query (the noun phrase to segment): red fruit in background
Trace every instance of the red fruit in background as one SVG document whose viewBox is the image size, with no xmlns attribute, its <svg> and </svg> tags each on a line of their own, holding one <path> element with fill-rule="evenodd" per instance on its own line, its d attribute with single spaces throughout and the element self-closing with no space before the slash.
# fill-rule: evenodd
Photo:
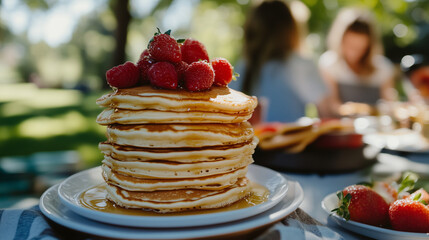
<svg viewBox="0 0 429 240">
<path fill-rule="evenodd" d="M 254 132 L 256 136 L 266 133 L 274 133 L 279 131 L 284 125 L 283 123 L 277 122 L 272 122 L 268 123 L 263 123 L 259 125 L 254 127 Z"/>
<path fill-rule="evenodd" d="M 211 63 L 215 73 L 215 78 L 214 85 L 219 86 L 225 86 L 229 84 L 233 78 L 233 69 L 232 65 L 228 62 L 228 60 L 224 58 L 214 58 L 216 59 L 212 59 Z"/>
<path fill-rule="evenodd" d="M 340 205 L 338 209 L 331 210 L 337 212 L 337 214 L 343 217 L 348 220 L 351 220 L 371 225 L 378 226 L 384 226 L 388 225 L 389 219 L 388 211 L 389 207 L 385 200 L 378 194 L 374 191 L 368 187 L 361 185 L 354 185 L 346 187 L 342 192 L 341 191 L 338 195 L 340 199 Z"/>
<path fill-rule="evenodd" d="M 389 209 L 389 215 L 390 221 L 392 228 L 399 231 L 416 232 L 429 233 L 429 208 L 425 205 L 420 202 L 409 199 L 402 199 L 396 201 L 392 203 Z"/>
<path fill-rule="evenodd" d="M 180 62 L 179 62 L 175 64 L 174 64 L 178 77 L 179 81 L 183 80 L 184 78 L 184 76 L 185 72 L 189 65 L 186 62 L 182 61 Z"/>
<path fill-rule="evenodd" d="M 148 56 L 144 56 L 142 53 L 143 58 L 142 56 L 137 63 L 137 67 L 139 68 L 140 72 L 140 77 L 142 84 L 148 83 L 149 82 L 148 73 L 149 68 L 151 67 L 154 62 L 154 60 L 149 58 Z"/>
<path fill-rule="evenodd" d="M 181 61 L 182 57 L 181 50 L 179 45 L 174 38 L 169 35 L 170 34 L 155 34 L 148 47 L 150 55 L 154 60 L 159 61 L 166 61 L 174 63 L 179 62 Z"/>
<path fill-rule="evenodd" d="M 140 77 L 140 72 L 138 67 L 133 63 L 129 61 L 121 65 L 116 66 L 106 72 L 106 78 L 109 85 L 113 87 L 120 88 L 127 88 L 135 86 L 138 82 Z"/>
<path fill-rule="evenodd" d="M 178 80 L 176 71 L 174 65 L 170 63 L 166 62 L 159 62 L 155 63 L 150 67 L 148 71 L 148 75 L 150 82 L 152 85 L 160 88 L 169 89 L 176 89 L 178 85 Z"/>
<path fill-rule="evenodd" d="M 196 62 L 200 60 L 204 60 L 209 61 L 209 57 L 206 49 L 204 45 L 200 42 L 196 40 L 192 39 L 186 39 L 182 46 L 181 45 L 182 60 L 189 64 Z"/>
<path fill-rule="evenodd" d="M 190 91 L 201 91 L 209 89 L 212 85 L 214 81 L 214 73 L 213 69 L 210 64 L 204 61 L 199 61 L 193 63 L 189 65 L 185 72 L 184 84 L 186 89 Z"/>
</svg>

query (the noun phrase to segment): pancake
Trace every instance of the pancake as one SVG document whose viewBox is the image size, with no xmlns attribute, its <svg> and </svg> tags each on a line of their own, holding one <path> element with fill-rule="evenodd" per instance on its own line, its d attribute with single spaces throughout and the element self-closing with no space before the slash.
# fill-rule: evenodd
<svg viewBox="0 0 429 240">
<path fill-rule="evenodd" d="M 147 178 L 172 179 L 185 178 L 195 178 L 227 173 L 243 167 L 247 166 L 253 162 L 252 155 L 241 155 L 234 159 L 215 161 L 211 162 L 189 163 L 176 163 L 164 161 L 131 162 L 119 161 L 110 157 L 106 156 L 102 162 L 115 171 L 125 175 L 129 175 L 134 177 Z"/>
<path fill-rule="evenodd" d="M 229 145 L 247 142 L 253 140 L 253 129 L 250 123 L 245 122 L 234 124 L 159 124 L 137 125 L 110 125 L 107 129 L 107 137 L 109 142 L 123 145 L 140 147 L 169 148 L 192 147 L 198 147 L 222 145 Z"/>
<path fill-rule="evenodd" d="M 237 123 L 245 121 L 251 117 L 251 113 L 230 113 L 195 111 L 174 112 L 172 111 L 146 110 L 133 110 L 115 109 L 109 108 L 100 113 L 97 118 L 97 123 L 101 125 L 118 124 L 135 124 L 158 123 Z"/>
<path fill-rule="evenodd" d="M 213 87 L 207 91 L 197 92 L 190 92 L 182 89 L 172 90 L 155 89 L 150 86 L 141 86 L 125 89 L 118 89 L 99 98 L 97 104 L 106 108 L 97 118 L 97 123 L 107 126 L 107 141 L 98 145 L 104 155 L 103 166 L 103 177 L 107 185 L 107 198 L 119 206 L 130 208 L 147 209 L 161 213 L 216 208 L 222 207 L 238 201 L 250 194 L 251 185 L 246 177 L 247 166 L 253 162 L 252 154 L 258 142 L 254 135 L 252 126 L 247 121 L 251 116 L 257 104 L 257 99 L 226 87 Z"/>
<path fill-rule="evenodd" d="M 247 178 L 240 178 L 233 186 L 220 190 L 209 190 L 187 189 L 160 191 L 145 192 L 143 191 L 128 191 L 113 185 L 108 184 L 106 188 L 107 190 L 107 198 L 120 206 L 128 208 L 150 209 L 161 213 L 185 211 L 203 209 L 207 209 L 223 207 L 233 203 L 249 195 L 251 185 Z"/>
<path fill-rule="evenodd" d="M 97 104 L 104 107 L 113 108 L 135 110 L 142 110 L 147 109 L 164 111 L 183 112 L 209 112 L 234 114 L 247 113 L 251 114 L 257 105 L 257 101 L 256 97 L 251 97 L 227 87 L 219 87 L 213 86 L 209 91 L 195 92 L 190 92 L 182 89 L 172 90 L 155 89 L 149 86 L 141 86 L 132 88 L 118 89 L 115 92 L 107 94 L 97 100 Z"/>
<path fill-rule="evenodd" d="M 99 143 L 99 148 L 103 154 L 122 161 L 138 161 L 159 160 L 163 160 L 175 162 L 189 163 L 193 162 L 212 161 L 228 159 L 236 157 L 240 155 L 252 155 L 259 140 L 255 137 L 249 142 L 247 142 L 224 146 L 195 147 L 179 148 L 146 148 L 127 146 L 123 146 L 106 142 Z"/>
<path fill-rule="evenodd" d="M 114 185 L 123 189 L 131 191 L 155 191 L 164 190 L 187 189 L 220 190 L 232 186 L 240 178 L 244 178 L 247 172 L 247 167 L 241 168 L 234 171 L 223 174 L 214 175 L 205 177 L 197 178 L 171 179 L 150 179 L 138 178 L 118 173 L 109 168 L 107 165 L 102 165 L 103 173 L 103 177 L 108 184 Z"/>
</svg>

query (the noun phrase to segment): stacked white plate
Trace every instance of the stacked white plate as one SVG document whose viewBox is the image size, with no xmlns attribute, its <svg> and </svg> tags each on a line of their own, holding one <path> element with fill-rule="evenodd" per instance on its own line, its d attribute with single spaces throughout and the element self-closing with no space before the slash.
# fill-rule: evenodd
<svg viewBox="0 0 429 240">
<path fill-rule="evenodd" d="M 40 208 L 46 217 L 59 224 L 77 231 L 101 237 L 135 239 L 185 239 L 227 236 L 233 234 L 246 233 L 276 223 L 298 208 L 304 197 L 303 191 L 299 183 L 287 180 L 280 174 L 270 169 L 255 165 L 250 165 L 247 177 L 252 181 L 266 187 L 270 192 L 268 200 L 262 204 L 242 209 L 214 213 L 179 216 L 138 216 L 109 213 L 90 209 L 81 205 L 79 200 L 81 193 L 90 188 L 104 183 L 101 173 L 101 167 L 96 167 L 73 175 L 60 184 L 52 187 L 43 194 L 40 200 Z"/>
</svg>

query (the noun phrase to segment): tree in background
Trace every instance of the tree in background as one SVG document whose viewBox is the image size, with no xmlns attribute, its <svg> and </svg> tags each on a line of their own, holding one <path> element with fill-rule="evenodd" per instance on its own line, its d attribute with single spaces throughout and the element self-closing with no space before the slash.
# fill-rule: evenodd
<svg viewBox="0 0 429 240">
<path fill-rule="evenodd" d="M 7 75 L 11 82 L 28 81 L 33 76 L 37 76 L 49 87 L 73 87 L 80 84 L 87 84 L 91 90 L 106 86 L 104 76 L 106 70 L 128 60 L 136 62 L 140 54 L 155 31 L 156 27 L 171 28 L 163 21 L 175 13 L 170 10 L 185 1 L 177 0 L 164 0 L 152 1 L 153 7 L 143 15 L 134 14 L 136 0 L 100 0 L 103 6 L 82 17 L 74 30 L 72 39 L 68 42 L 55 47 L 50 46 L 43 42 L 31 43 L 28 39 L 28 29 L 24 34 L 14 35 L 0 17 L 0 55 L 7 46 L 13 46 L 19 54 L 18 64 L 12 65 L 13 74 Z M 396 63 L 404 55 L 418 52 L 429 55 L 429 49 L 425 46 L 429 39 L 429 1 L 375 0 L 362 1 L 354 0 L 347 1 L 339 0 L 301 0 L 310 10 L 311 15 L 308 22 L 309 36 L 307 40 L 311 44 L 316 56 L 325 50 L 324 40 L 332 21 L 339 9 L 348 6 L 358 6 L 371 9 L 377 18 L 382 30 L 386 55 Z M 191 2 L 194 11 L 186 17 L 190 19 L 187 24 L 174 29 L 173 34 L 180 37 L 194 37 L 204 42 L 212 57 L 223 56 L 229 58 L 234 64 L 240 57 L 241 51 L 242 27 L 249 7 L 256 1 L 244 0 L 227 0 L 213 1 L 202 0 Z M 26 5 L 30 12 L 47 12 L 56 6 L 66 2 L 54 0 L 23 0 L 21 3 Z M 0 81 L 6 78 L 2 75 Z M 2 64 L 0 56 L 0 69 Z"/>
<path fill-rule="evenodd" d="M 127 41 L 128 31 L 128 27 L 131 20 L 131 15 L 129 9 L 129 0 L 112 0 L 109 4 L 115 17 L 117 25 L 114 37 L 115 37 L 116 46 L 113 55 L 112 62 L 112 66 L 115 66 L 124 63 L 126 59 L 125 52 L 126 45 Z"/>
</svg>

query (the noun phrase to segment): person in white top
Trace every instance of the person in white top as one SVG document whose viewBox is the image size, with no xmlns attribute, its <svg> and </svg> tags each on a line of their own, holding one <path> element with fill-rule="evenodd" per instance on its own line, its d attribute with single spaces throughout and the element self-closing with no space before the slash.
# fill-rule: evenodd
<svg viewBox="0 0 429 240">
<path fill-rule="evenodd" d="M 327 40 L 328 46 L 328 51 L 323 54 L 319 60 L 319 67 L 326 82 L 330 89 L 331 95 L 331 108 L 334 114 L 336 114 L 341 105 L 348 102 L 362 103 L 374 106 L 379 99 L 392 100 L 394 97 L 393 83 L 394 71 L 392 63 L 382 55 L 382 48 L 379 36 L 375 27 L 375 22 L 370 12 L 362 9 L 348 8 L 341 11 L 338 15 L 332 26 Z"/>
<path fill-rule="evenodd" d="M 288 6 L 282 1 L 264 1 L 250 12 L 244 27 L 244 60 L 239 62 L 235 70 L 240 76 L 237 81 L 230 82 L 229 86 L 251 95 L 256 95 L 260 100 L 266 99 L 265 109 L 267 114 L 263 120 L 270 122 L 293 122 L 305 115 L 306 105 L 312 103 L 319 107 L 319 113 L 323 113 L 325 107 L 323 103 L 327 90 L 316 65 L 312 60 L 302 57 L 298 52 L 300 40 L 297 24 Z"/>
</svg>

